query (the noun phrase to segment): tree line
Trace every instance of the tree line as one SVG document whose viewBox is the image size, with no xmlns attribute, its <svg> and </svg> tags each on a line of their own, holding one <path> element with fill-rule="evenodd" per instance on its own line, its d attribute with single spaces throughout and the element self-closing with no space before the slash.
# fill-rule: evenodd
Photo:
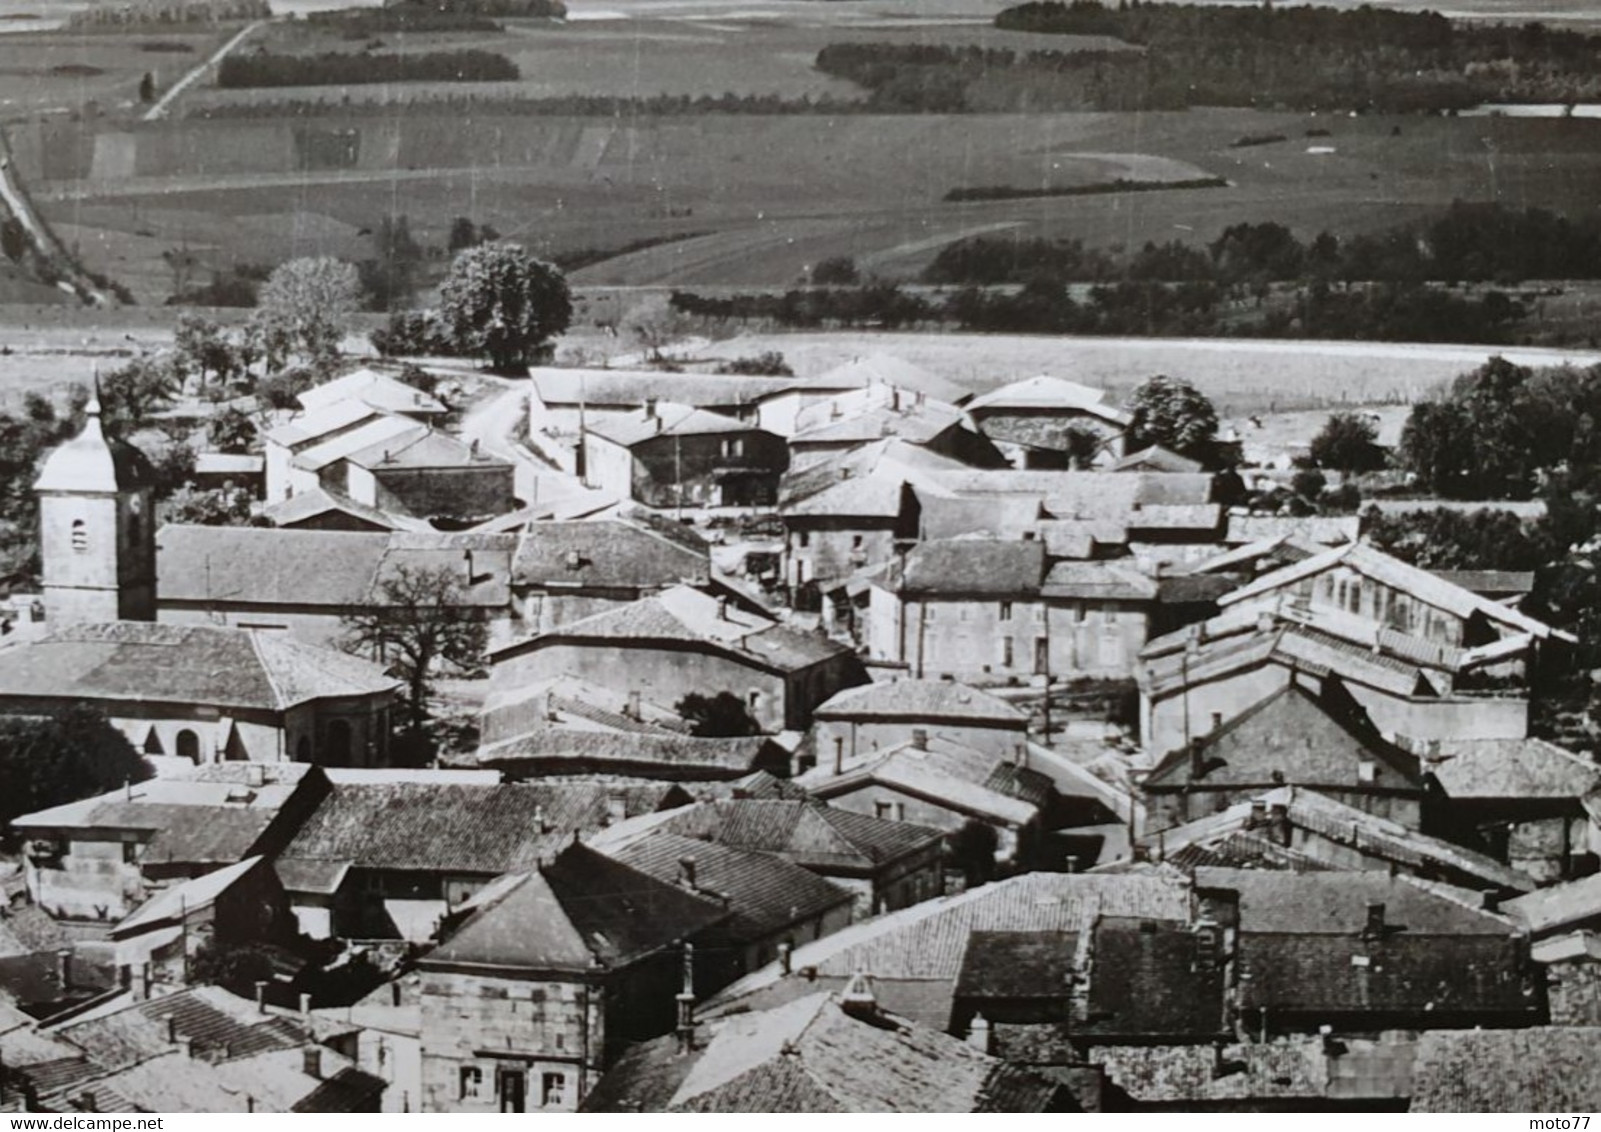
<svg viewBox="0 0 1601 1132">
<path fill-rule="evenodd" d="M 962 285 L 1135 281 L 1243 283 L 1312 282 L 1419 284 L 1425 282 L 1514 284 L 1529 279 L 1576 280 L 1601 278 L 1601 220 L 1588 217 L 1575 220 L 1541 208 L 1512 209 L 1498 204 L 1456 202 L 1435 219 L 1342 238 L 1326 231 L 1303 243 L 1288 227 L 1275 222 L 1239 223 L 1226 228 L 1216 240 L 1199 247 L 1182 241 L 1150 242 L 1130 253 L 1086 248 L 1082 241 L 974 236 L 944 246 L 921 275 L 924 283 Z"/>
<path fill-rule="evenodd" d="M 388 53 L 325 53 L 314 55 L 295 55 L 267 52 L 227 56 L 218 67 L 217 86 L 228 89 L 421 82 L 473 82 L 514 81 L 520 78 L 519 68 L 503 54 L 478 50 L 461 50 L 410 54 Z"/>
</svg>

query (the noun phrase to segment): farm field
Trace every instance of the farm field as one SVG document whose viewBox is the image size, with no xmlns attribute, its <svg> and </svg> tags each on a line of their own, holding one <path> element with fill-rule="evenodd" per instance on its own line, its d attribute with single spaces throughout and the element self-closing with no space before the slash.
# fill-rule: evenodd
<svg viewBox="0 0 1601 1132">
<path fill-rule="evenodd" d="M 134 107 L 141 77 L 150 72 L 159 90 L 168 87 L 214 49 L 219 36 L 206 30 L 164 28 L 123 33 L 59 31 L 25 35 L 0 35 L 0 119 L 23 114 L 74 111 L 93 101 L 105 112 Z"/>
<path fill-rule="evenodd" d="M 1341 234 L 1386 227 L 1434 212 L 1456 198 L 1544 206 L 1584 217 L 1598 206 L 1593 190 L 1601 171 L 1601 119 L 1333 118 L 1238 109 L 1132 115 L 702 116 L 629 120 L 424 114 L 415 108 L 405 115 L 316 118 L 318 131 L 356 131 L 357 168 L 296 171 L 301 134 L 288 124 L 252 121 L 184 121 L 74 135 L 72 122 L 13 133 L 19 161 L 38 204 L 52 224 L 69 227 L 89 266 L 129 284 L 142 302 L 161 302 L 171 292 L 158 251 L 181 245 L 217 267 L 318 253 L 362 258 L 364 237 L 385 214 L 406 215 L 421 242 L 443 246 L 451 219 L 464 214 L 546 254 L 620 248 L 643 239 L 694 236 L 598 263 L 574 276 L 581 284 L 776 287 L 794 284 L 821 258 L 849 254 L 883 277 L 912 277 L 949 241 L 982 231 L 1083 239 L 1092 246 L 1138 246 L 1149 240 L 1207 242 L 1238 221 L 1278 220 L 1306 239 L 1327 228 Z M 1177 180 L 1181 175 L 1226 177 L 1224 187 L 961 204 L 942 200 L 952 188 L 996 184 L 1036 187 L 1102 184 L 1117 178 Z M 1285 134 L 1280 144 L 1235 148 L 1240 136 Z"/>
<path fill-rule="evenodd" d="M 799 376 L 816 374 L 859 357 L 885 353 L 928 368 L 981 392 L 1020 378 L 1045 372 L 1107 389 L 1112 399 L 1123 399 L 1144 379 L 1160 373 L 1188 379 L 1215 401 L 1220 413 L 1235 419 L 1251 414 L 1304 413 L 1346 407 L 1410 404 L 1425 397 L 1457 375 L 1482 364 L 1493 352 L 1529 366 L 1586 365 L 1601 362 L 1601 351 L 1569 351 L 1440 345 L 1271 340 L 1109 338 L 944 334 L 820 332 L 740 335 L 714 344 L 704 355 L 721 359 L 779 350 Z"/>
</svg>

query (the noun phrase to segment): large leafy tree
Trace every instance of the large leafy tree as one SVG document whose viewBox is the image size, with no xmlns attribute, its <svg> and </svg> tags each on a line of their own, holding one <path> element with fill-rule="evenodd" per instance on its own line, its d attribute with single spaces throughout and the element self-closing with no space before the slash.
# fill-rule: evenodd
<svg viewBox="0 0 1601 1132">
<path fill-rule="evenodd" d="M 429 700 L 434 680 L 444 666 L 471 673 L 482 667 L 488 627 L 468 601 L 462 571 L 446 567 L 412 567 L 401 564 L 378 582 L 368 604 L 343 618 L 346 650 L 375 656 L 388 665 L 391 672 L 405 682 L 409 732 L 421 733 L 429 718 Z"/>
<path fill-rule="evenodd" d="M 153 776 L 151 766 L 103 715 L 90 707 L 75 705 L 48 716 L 0 716 L 0 820 L 7 824 L 21 815 L 102 793 Z"/>
<path fill-rule="evenodd" d="M 1131 448 L 1137 450 L 1156 445 L 1206 463 L 1211 463 L 1215 455 L 1218 418 L 1213 403 L 1186 380 L 1159 375 L 1147 380 L 1137 389 L 1132 399 Z"/>
<path fill-rule="evenodd" d="M 294 352 L 308 361 L 320 361 L 336 355 L 349 316 L 360 307 L 364 290 L 356 266 L 330 257 L 306 257 L 287 261 L 274 270 L 260 290 L 258 298 L 259 315 L 257 332 L 263 340 L 262 350 L 270 360 Z M 268 362 L 271 370 L 279 367 Z"/>
<path fill-rule="evenodd" d="M 743 700 L 732 692 L 722 691 L 710 696 L 694 693 L 688 694 L 674 706 L 678 714 L 691 723 L 691 733 L 698 737 L 742 737 L 761 734 L 760 724 L 751 717 Z"/>
<path fill-rule="evenodd" d="M 572 316 L 571 296 L 564 275 L 553 265 L 535 258 L 522 246 L 509 243 L 491 243 L 469 248 L 457 253 L 441 289 L 441 317 L 462 350 L 488 360 L 493 369 L 510 372 L 528 364 L 545 344 L 568 329 Z"/>
<path fill-rule="evenodd" d="M 1312 441 L 1309 455 L 1318 466 L 1349 473 L 1371 471 L 1382 468 L 1386 461 L 1384 450 L 1377 444 L 1377 429 L 1369 419 L 1353 413 L 1335 413 L 1329 417 L 1324 427 Z"/>
</svg>

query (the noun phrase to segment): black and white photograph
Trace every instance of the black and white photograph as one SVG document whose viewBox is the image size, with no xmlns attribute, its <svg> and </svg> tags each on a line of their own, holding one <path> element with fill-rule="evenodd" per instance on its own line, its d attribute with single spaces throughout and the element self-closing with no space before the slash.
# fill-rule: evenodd
<svg viewBox="0 0 1601 1132">
<path fill-rule="evenodd" d="M 1175 1113 L 1516 1113 L 1504 1127 L 1584 1131 L 1601 1106 L 1601 0 L 895 0 L 0 0 L 0 1114 L 15 1127 L 140 1132 L 197 1114 L 1101 1113 L 1141 1127 Z"/>
</svg>

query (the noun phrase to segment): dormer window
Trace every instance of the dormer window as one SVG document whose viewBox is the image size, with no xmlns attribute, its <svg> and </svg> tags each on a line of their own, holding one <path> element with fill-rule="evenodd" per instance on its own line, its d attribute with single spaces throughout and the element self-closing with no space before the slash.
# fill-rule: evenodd
<svg viewBox="0 0 1601 1132">
<path fill-rule="evenodd" d="M 71 528 L 71 547 L 76 552 L 87 552 L 89 543 L 86 522 L 80 519 L 73 521 Z"/>
</svg>

